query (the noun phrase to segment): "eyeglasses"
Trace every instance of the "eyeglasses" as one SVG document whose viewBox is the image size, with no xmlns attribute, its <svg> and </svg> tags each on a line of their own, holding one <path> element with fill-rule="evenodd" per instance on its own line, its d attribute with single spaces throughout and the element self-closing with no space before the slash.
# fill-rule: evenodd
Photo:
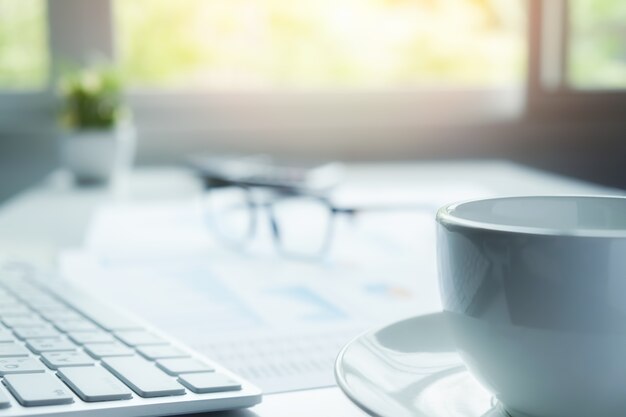
<svg viewBox="0 0 626 417">
<path fill-rule="evenodd" d="M 251 186 L 237 183 L 224 183 L 219 185 L 207 187 L 204 204 L 210 226 L 223 241 L 233 247 L 242 248 L 254 239 L 258 231 L 258 226 L 263 213 L 268 219 L 274 246 L 279 253 L 287 256 L 313 260 L 323 258 L 330 252 L 337 216 L 353 217 L 365 211 L 432 210 L 432 206 L 426 205 L 347 207 L 338 207 L 327 196 L 303 192 L 298 190 Z"/>
</svg>

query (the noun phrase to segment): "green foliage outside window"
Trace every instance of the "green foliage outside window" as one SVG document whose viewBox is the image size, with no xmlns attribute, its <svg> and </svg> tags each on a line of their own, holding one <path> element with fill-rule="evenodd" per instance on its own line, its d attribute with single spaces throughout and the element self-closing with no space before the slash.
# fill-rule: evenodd
<svg viewBox="0 0 626 417">
<path fill-rule="evenodd" d="M 48 78 L 48 60 L 46 28 L 46 0 L 0 0 L 0 89 L 4 90 L 33 89 L 39 89 L 44 87 Z"/>
<path fill-rule="evenodd" d="M 574 0 L 570 2 L 571 20 L 571 38 L 569 67 L 569 79 L 576 87 L 602 87 L 607 88 L 626 87 L 626 3 L 622 0 Z"/>
<path fill-rule="evenodd" d="M 115 6 L 121 62 L 130 84 L 139 87 L 206 87 L 219 90 L 266 88 L 310 89 L 323 88 L 405 88 L 409 86 L 455 86 L 514 85 L 523 83 L 525 67 L 525 1 L 519 0 L 193 0 L 116 0 Z"/>
</svg>

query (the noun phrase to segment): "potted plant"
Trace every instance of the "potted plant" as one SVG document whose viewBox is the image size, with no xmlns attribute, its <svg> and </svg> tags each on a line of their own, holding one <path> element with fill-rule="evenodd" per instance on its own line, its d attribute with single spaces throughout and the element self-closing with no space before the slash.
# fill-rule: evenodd
<svg viewBox="0 0 626 417">
<path fill-rule="evenodd" d="M 81 69 L 64 74 L 60 82 L 60 94 L 63 101 L 61 120 L 64 129 L 62 137 L 61 154 L 64 167 L 72 173 L 78 183 L 100 183 L 107 182 L 116 174 L 131 167 L 134 154 L 135 131 L 123 103 L 123 86 L 119 73 L 110 67 L 100 66 Z"/>
</svg>

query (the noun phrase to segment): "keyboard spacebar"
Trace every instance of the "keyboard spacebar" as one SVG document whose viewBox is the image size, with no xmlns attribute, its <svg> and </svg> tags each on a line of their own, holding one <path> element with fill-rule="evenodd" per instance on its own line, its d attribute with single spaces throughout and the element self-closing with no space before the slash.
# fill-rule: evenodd
<svg viewBox="0 0 626 417">
<path fill-rule="evenodd" d="M 150 363 L 139 357 L 113 357 L 103 359 L 102 364 L 125 383 L 134 391 L 139 395 L 143 397 L 155 397 L 175 395 L 181 395 L 185 393 L 185 389 L 173 379 L 165 374 Z"/>
<path fill-rule="evenodd" d="M 111 331 L 141 329 L 142 327 L 127 317 L 101 304 L 89 296 L 82 292 L 66 286 L 59 288 L 54 288 L 55 294 L 95 323 L 107 330 Z"/>
</svg>

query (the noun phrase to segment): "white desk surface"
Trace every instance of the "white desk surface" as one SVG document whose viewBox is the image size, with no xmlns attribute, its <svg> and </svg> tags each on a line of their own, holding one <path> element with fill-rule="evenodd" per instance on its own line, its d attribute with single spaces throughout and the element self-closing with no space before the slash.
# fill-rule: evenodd
<svg viewBox="0 0 626 417">
<path fill-rule="evenodd" d="M 95 210 L 103 204 L 118 200 L 146 201 L 166 198 L 187 197 L 199 192 L 200 186 L 193 176 L 180 168 L 164 169 L 142 169 L 136 171 L 124 181 L 111 188 L 72 188 L 60 175 L 54 175 L 40 185 L 27 190 L 0 206 L 0 251 L 53 264 L 57 253 L 65 249 L 81 246 L 88 223 Z M 623 194 L 618 190 L 612 190 L 538 171 L 503 161 L 475 161 L 467 162 L 380 164 L 361 164 L 347 166 L 347 181 L 361 184 L 376 183 L 403 183 L 433 185 L 459 182 L 480 184 L 499 195 L 548 194 Z M 366 415 L 355 406 L 335 387 L 279 394 L 265 395 L 263 403 L 250 410 L 218 414 L 228 416 L 304 417 L 361 416 Z"/>
</svg>

